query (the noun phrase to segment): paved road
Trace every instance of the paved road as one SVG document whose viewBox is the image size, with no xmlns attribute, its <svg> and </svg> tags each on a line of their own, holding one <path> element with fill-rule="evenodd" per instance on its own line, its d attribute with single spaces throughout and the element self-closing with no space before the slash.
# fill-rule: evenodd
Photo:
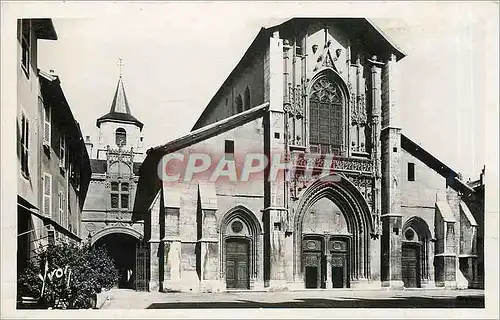
<svg viewBox="0 0 500 320">
<path fill-rule="evenodd" d="M 121 289 L 109 291 L 110 300 L 105 303 L 102 309 L 161 309 L 248 308 L 484 308 L 484 291 L 480 290 L 414 290 L 392 291 L 385 290 L 367 291 L 351 290 L 276 292 L 271 293 L 265 292 L 241 292 L 200 294 L 178 293 L 140 292 Z"/>
</svg>

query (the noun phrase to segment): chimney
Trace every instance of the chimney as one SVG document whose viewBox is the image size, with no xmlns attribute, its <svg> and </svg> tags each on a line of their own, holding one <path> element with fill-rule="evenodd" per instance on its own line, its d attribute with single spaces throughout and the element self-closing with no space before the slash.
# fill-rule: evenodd
<svg viewBox="0 0 500 320">
<path fill-rule="evenodd" d="M 92 153 L 93 145 L 90 139 L 90 136 L 86 136 L 85 143 L 85 144 L 89 158 L 92 158 Z"/>
</svg>

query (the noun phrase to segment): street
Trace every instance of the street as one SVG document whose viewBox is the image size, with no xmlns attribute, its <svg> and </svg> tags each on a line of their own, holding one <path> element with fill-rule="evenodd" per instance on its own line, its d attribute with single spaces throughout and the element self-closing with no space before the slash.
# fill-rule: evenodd
<svg viewBox="0 0 500 320">
<path fill-rule="evenodd" d="M 428 289 L 394 291 L 382 290 L 345 290 L 277 292 L 236 292 L 203 294 L 183 293 L 139 292 L 123 289 L 117 289 L 107 292 L 109 299 L 101 309 L 193 309 L 256 308 L 484 308 L 484 290 L 450 290 Z"/>
</svg>

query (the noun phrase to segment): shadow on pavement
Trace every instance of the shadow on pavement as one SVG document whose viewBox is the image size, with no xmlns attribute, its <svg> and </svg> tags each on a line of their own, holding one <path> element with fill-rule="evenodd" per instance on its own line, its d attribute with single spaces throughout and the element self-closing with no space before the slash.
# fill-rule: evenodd
<svg viewBox="0 0 500 320">
<path fill-rule="evenodd" d="M 241 300 L 221 302 L 214 301 L 208 302 L 181 302 L 153 303 L 146 309 L 209 309 L 242 308 L 485 308 L 484 296 L 460 296 L 451 298 L 430 298 L 418 297 L 379 299 L 351 298 L 327 299 L 322 298 L 300 299 L 282 302 L 263 302 L 248 300 Z"/>
</svg>

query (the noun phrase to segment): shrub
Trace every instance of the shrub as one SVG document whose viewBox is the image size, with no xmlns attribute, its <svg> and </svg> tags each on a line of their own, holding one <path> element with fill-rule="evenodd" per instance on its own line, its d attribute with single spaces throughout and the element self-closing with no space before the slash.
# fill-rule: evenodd
<svg viewBox="0 0 500 320">
<path fill-rule="evenodd" d="M 109 257 L 105 248 L 96 248 L 85 245 L 81 247 L 70 244 L 59 243 L 49 245 L 39 252 L 36 258 L 27 265 L 18 277 L 18 297 L 27 296 L 37 298 L 40 307 L 44 308 L 53 307 L 61 307 L 58 302 L 64 301 L 63 308 L 89 308 L 94 306 L 96 294 L 103 288 L 108 289 L 112 287 L 118 279 L 118 273 L 114 266 L 113 260 Z"/>
</svg>

